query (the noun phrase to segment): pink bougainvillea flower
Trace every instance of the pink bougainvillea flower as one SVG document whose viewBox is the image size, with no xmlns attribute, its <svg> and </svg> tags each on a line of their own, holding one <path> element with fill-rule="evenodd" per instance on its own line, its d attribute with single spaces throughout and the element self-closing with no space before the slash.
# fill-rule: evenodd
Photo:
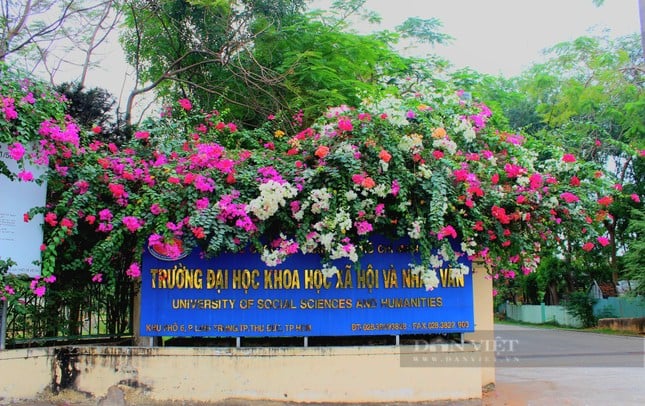
<svg viewBox="0 0 645 406">
<path fill-rule="evenodd" d="M 400 190 L 400 186 L 397 180 L 395 178 L 392 182 L 391 187 L 391 194 L 396 197 L 398 194 Z"/>
<path fill-rule="evenodd" d="M 608 245 L 609 245 L 610 242 L 608 238 L 602 236 L 598 236 L 600 237 L 597 237 L 597 240 L 600 245 L 604 247 Z"/>
<path fill-rule="evenodd" d="M 178 100 L 178 103 L 184 110 L 189 111 L 192 109 L 192 104 L 189 99 L 183 98 Z"/>
<path fill-rule="evenodd" d="M 21 170 L 17 175 L 18 179 L 21 181 L 26 182 L 30 182 L 34 180 L 34 176 L 33 176 L 32 172 L 25 170 Z"/>
<path fill-rule="evenodd" d="M 74 227 L 74 225 L 73 221 L 68 218 L 63 218 L 60 222 L 60 226 L 63 227 L 70 229 Z"/>
<path fill-rule="evenodd" d="M 47 224 L 53 227 L 55 227 L 57 224 L 57 216 L 56 214 L 52 212 L 47 212 L 44 218 L 44 219 Z"/>
<path fill-rule="evenodd" d="M 562 161 L 566 163 L 575 163 L 576 161 L 576 159 L 574 155 L 569 153 L 565 154 L 564 154 L 562 158 Z"/>
<path fill-rule="evenodd" d="M 580 200 L 579 197 L 572 193 L 568 192 L 565 192 L 560 195 L 560 196 L 565 202 L 570 203 L 574 203 L 579 201 Z"/>
<path fill-rule="evenodd" d="M 444 153 L 442 151 L 438 150 L 434 150 L 432 153 L 433 157 L 438 160 L 443 158 L 444 157 Z"/>
<path fill-rule="evenodd" d="M 30 217 L 29 213 L 24 213 L 23 216 L 23 220 L 24 222 L 28 222 L 30 221 Z"/>
<path fill-rule="evenodd" d="M 457 238 L 457 234 L 455 229 L 451 225 L 447 225 L 449 226 L 446 226 L 441 230 L 437 233 L 437 237 L 440 241 L 441 240 L 446 237 Z"/>
<path fill-rule="evenodd" d="M 18 161 L 22 159 L 25 153 L 25 149 L 23 145 L 21 143 L 17 142 L 9 146 L 8 147 L 9 155 L 11 159 Z"/>
<path fill-rule="evenodd" d="M 131 278 L 135 279 L 141 276 L 141 272 L 140 268 L 137 263 L 132 263 L 126 271 L 126 275 L 127 275 Z"/>
<path fill-rule="evenodd" d="M 622 191 L 623 189 L 623 188 L 622 184 L 616 183 L 618 184 L 614 184 L 613 188 L 618 191 Z"/>
<path fill-rule="evenodd" d="M 101 283 L 103 279 L 103 277 L 102 273 L 96 273 L 92 278 L 92 282 L 99 283 Z"/>
<path fill-rule="evenodd" d="M 526 173 L 526 169 L 521 166 L 509 163 L 505 164 L 504 169 L 508 178 L 516 178 Z"/>
<path fill-rule="evenodd" d="M 379 203 L 375 208 L 375 212 L 376 216 L 381 216 L 383 215 L 385 210 L 385 206 L 383 203 Z"/>
<path fill-rule="evenodd" d="M 162 213 L 162 209 L 157 203 L 153 203 L 150 208 L 150 212 L 154 215 L 158 215 Z"/>
<path fill-rule="evenodd" d="M 355 174 L 353 175 L 352 176 L 352 180 L 354 184 L 360 185 L 363 181 L 365 179 L 365 175 L 363 174 Z"/>
<path fill-rule="evenodd" d="M 343 117 L 341 117 L 338 121 L 338 129 L 342 132 L 348 132 L 353 130 L 353 126 L 351 120 L 347 118 Z"/>
<path fill-rule="evenodd" d="M 129 231 L 133 233 L 139 230 L 143 225 L 143 221 L 133 216 L 125 216 L 121 219 L 123 224 Z"/>
<path fill-rule="evenodd" d="M 592 250 L 593 250 L 594 246 L 595 245 L 591 242 L 586 242 L 582 247 L 583 250 L 588 252 Z"/>
<path fill-rule="evenodd" d="M 202 197 L 204 198 L 197 199 L 196 202 L 196 206 L 197 210 L 201 211 L 208 208 L 210 204 L 209 199 L 206 197 Z"/>
<path fill-rule="evenodd" d="M 33 289 L 32 290 L 33 294 L 37 296 L 38 297 L 43 297 L 46 292 L 46 287 L 41 285 Z"/>
<path fill-rule="evenodd" d="M 640 203 L 640 198 L 638 194 L 635 193 L 630 195 L 631 200 L 637 203 Z"/>
<path fill-rule="evenodd" d="M 134 135 L 135 139 L 146 140 L 148 140 L 150 135 L 149 132 L 145 131 L 136 131 Z"/>
<path fill-rule="evenodd" d="M 366 221 L 359 221 L 355 223 L 355 226 L 359 235 L 364 235 L 372 231 L 373 229 L 373 225 Z"/>
<path fill-rule="evenodd" d="M 108 221 L 108 222 L 112 220 L 113 216 L 112 212 L 107 208 L 105 208 L 98 212 L 100 221 Z"/>
</svg>

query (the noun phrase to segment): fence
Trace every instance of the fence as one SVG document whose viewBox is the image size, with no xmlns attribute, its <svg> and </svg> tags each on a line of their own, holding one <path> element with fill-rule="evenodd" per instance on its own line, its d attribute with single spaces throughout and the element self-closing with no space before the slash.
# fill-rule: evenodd
<svg viewBox="0 0 645 406">
<path fill-rule="evenodd" d="M 555 322 L 560 325 L 574 327 L 582 327 L 582 322 L 578 318 L 571 315 L 567 312 L 563 306 L 542 304 L 538 305 L 516 305 L 507 302 L 501 305 L 499 310 L 506 315 L 507 318 L 512 320 L 536 324 L 542 324 Z M 628 298 L 624 297 L 611 297 L 606 299 L 599 299 L 594 306 L 594 316 L 601 318 L 607 318 L 611 317 L 622 318 L 645 317 L 645 299 L 641 297 Z"/>
<path fill-rule="evenodd" d="M 71 342 L 92 339 L 110 339 L 128 337 L 132 335 L 133 284 L 125 284 L 118 286 L 115 292 L 109 292 L 106 286 L 98 284 L 82 286 L 75 291 L 49 292 L 43 297 L 30 296 L 17 305 L 10 305 L 7 312 L 6 337 L 6 347 L 31 347 L 59 341 Z"/>
</svg>

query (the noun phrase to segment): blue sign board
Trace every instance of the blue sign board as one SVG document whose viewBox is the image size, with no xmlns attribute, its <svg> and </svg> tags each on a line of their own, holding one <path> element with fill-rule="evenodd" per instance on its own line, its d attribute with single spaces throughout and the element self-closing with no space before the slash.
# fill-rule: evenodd
<svg viewBox="0 0 645 406">
<path fill-rule="evenodd" d="M 433 290 L 427 291 L 420 275 L 413 272 L 411 262 L 419 258 L 408 245 L 383 241 L 373 243 L 373 249 L 362 256 L 359 267 L 352 267 L 349 262 L 335 261 L 339 273 L 327 279 L 322 273 L 320 256 L 312 254 L 295 254 L 277 267 L 268 267 L 260 259 L 260 254 L 248 252 L 222 255 L 206 259 L 197 249 L 179 260 L 168 260 L 148 252 L 144 254 L 142 270 L 141 335 L 148 336 L 275 337 L 304 336 L 391 335 L 466 332 L 474 331 L 473 306 L 472 263 L 464 256 L 459 261 L 470 271 L 455 273 L 448 264 L 434 270 L 440 283 Z"/>
</svg>

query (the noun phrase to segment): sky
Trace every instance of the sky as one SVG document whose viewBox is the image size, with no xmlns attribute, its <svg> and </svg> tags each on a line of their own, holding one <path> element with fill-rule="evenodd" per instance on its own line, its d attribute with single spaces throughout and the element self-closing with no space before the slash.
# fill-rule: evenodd
<svg viewBox="0 0 645 406">
<path fill-rule="evenodd" d="M 419 50 L 418 56 L 423 56 L 428 51 L 446 58 L 457 67 L 470 67 L 478 72 L 509 77 L 517 75 L 542 57 L 541 51 L 548 47 L 605 29 L 609 29 L 609 35 L 615 37 L 640 32 L 638 12 L 638 0 L 605 0 L 605 5 L 598 7 L 594 6 L 592 0 L 367 0 L 366 7 L 380 14 L 382 18 L 381 28 L 392 30 L 409 17 L 436 18 L 443 23 L 443 32 L 455 38 L 449 46 L 438 46 L 432 49 Z M 313 0 L 313 7 L 327 8 L 332 0 Z M 368 26 L 358 26 L 359 31 L 370 31 Z"/>
</svg>

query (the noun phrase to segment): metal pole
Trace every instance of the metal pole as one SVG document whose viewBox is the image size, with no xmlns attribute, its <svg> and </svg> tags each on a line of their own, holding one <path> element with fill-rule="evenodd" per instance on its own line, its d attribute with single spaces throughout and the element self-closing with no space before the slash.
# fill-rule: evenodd
<svg viewBox="0 0 645 406">
<path fill-rule="evenodd" d="M 7 324 L 7 311 L 8 305 L 7 300 L 4 300 L 2 306 L 2 310 L 0 318 L 0 350 L 4 350 L 5 348 L 5 344 Z"/>
</svg>

